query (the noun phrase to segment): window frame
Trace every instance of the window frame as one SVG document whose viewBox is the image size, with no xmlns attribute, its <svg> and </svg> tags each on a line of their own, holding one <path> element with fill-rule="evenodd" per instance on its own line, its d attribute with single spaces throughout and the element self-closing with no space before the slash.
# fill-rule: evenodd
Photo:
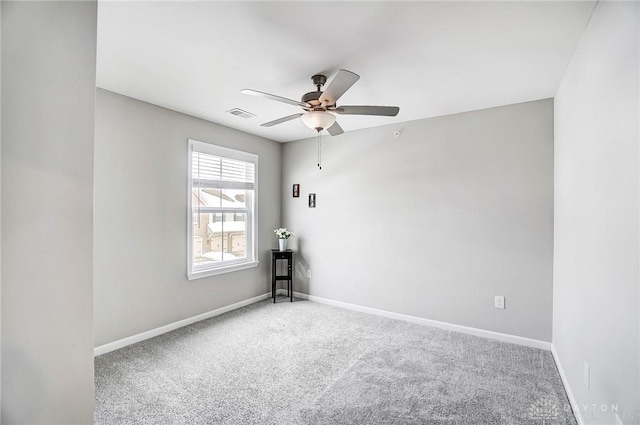
<svg viewBox="0 0 640 425">
<path fill-rule="evenodd" d="M 258 155 L 192 139 L 188 139 L 187 170 L 188 168 L 187 192 L 187 279 L 192 280 L 251 268 L 259 266 L 258 255 L 258 222 L 257 218 L 258 192 Z M 247 220 L 245 241 L 247 258 L 228 261 L 195 268 L 193 263 L 194 247 L 194 231 L 193 180 L 193 152 L 212 155 L 220 157 L 254 164 L 253 196 L 246 200 L 246 208 L 242 211 L 234 209 L 213 207 L 201 207 L 199 213 L 229 213 L 242 212 L 247 214 Z"/>
</svg>

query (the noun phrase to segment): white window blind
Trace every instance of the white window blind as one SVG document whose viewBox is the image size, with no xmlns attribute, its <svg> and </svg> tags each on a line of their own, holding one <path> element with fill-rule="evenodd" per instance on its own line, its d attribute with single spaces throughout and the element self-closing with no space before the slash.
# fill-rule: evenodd
<svg viewBox="0 0 640 425">
<path fill-rule="evenodd" d="M 194 151 L 192 153 L 192 177 L 194 184 L 201 187 L 222 188 L 226 188 L 254 190 L 255 185 L 255 164 L 248 162 L 226 158 L 205 153 Z"/>
</svg>

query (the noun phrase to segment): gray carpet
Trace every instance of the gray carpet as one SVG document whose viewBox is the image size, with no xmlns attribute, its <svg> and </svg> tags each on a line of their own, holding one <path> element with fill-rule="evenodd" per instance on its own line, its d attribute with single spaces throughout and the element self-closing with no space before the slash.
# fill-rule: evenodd
<svg viewBox="0 0 640 425">
<path fill-rule="evenodd" d="M 577 424 L 568 407 L 568 402 L 552 357 L 549 352 L 351 311 L 298 299 L 295 303 L 264 301 L 95 358 L 96 405 L 95 424 L 508 424 Z"/>
</svg>

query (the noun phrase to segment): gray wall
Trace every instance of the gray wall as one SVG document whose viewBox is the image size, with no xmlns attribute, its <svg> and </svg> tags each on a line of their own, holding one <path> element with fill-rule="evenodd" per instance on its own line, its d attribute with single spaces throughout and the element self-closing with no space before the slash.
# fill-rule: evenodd
<svg viewBox="0 0 640 425">
<path fill-rule="evenodd" d="M 555 226 L 553 343 L 586 423 L 595 424 L 614 423 L 611 413 L 601 414 L 602 406 L 617 405 L 624 425 L 640 423 L 639 280 L 639 179 L 639 136 L 638 123 L 640 112 L 638 104 L 640 8 L 638 2 L 600 2 L 580 42 L 555 98 Z M 588 390 L 583 381 L 583 361 L 590 365 L 591 383 Z"/>
<path fill-rule="evenodd" d="M 92 245 L 93 155 L 97 2 L 10 2 L 2 1 L 2 151 L 1 155 L 2 233 L 2 424 L 87 424 L 93 421 Z"/>
<path fill-rule="evenodd" d="M 1 348 L 2 334 L 1 336 L 2 322 L 2 300 L 1 296 L 2 292 L 2 267 L 1 242 L 2 238 L 1 229 L 2 216 L 1 211 L 2 211 L 1 204 L 2 197 L 1 196 L 1 154 L 2 148 L 1 150 L 2 143 L 1 130 L 0 133 L 0 400 L 2 400 L 1 381 L 2 383 L 1 367 L 2 363 Z M 2 7 L 0 2 L 0 51 L 1 53 L 2 15 Z M 1 107 L 2 102 L 1 99 L 1 94 L 0 96 L 0 130 L 2 127 L 2 123 L 1 116 L 2 118 Z M 0 52 L 0 94 L 2 93 L 1 84 L 1 56 L 2 56 Z M 0 401 L 0 423 L 2 416 L 2 404 Z"/>
<path fill-rule="evenodd" d="M 315 138 L 285 144 L 283 152 L 283 223 L 297 233 L 292 245 L 298 250 L 296 268 L 298 289 L 309 294 L 349 303 L 456 324 L 546 341 L 551 341 L 553 207 L 553 100 L 538 101 L 351 132 L 336 137 L 322 136 L 322 171 L 317 170 L 317 147 Z M 506 310 L 494 309 L 494 295 L 506 296 Z M 317 193 L 317 209 L 307 208 L 307 194 Z M 301 183 L 301 198 L 291 198 L 291 185 Z M 312 269 L 312 279 L 305 278 L 307 268 Z M 399 138 L 392 137 L 396 128 L 402 132 Z"/>
<path fill-rule="evenodd" d="M 279 226 L 281 213 L 281 144 L 110 92 L 98 89 L 97 94 L 95 152 L 94 295 L 95 346 L 111 342 L 260 295 L 270 291 L 270 263 L 267 251 L 277 244 L 272 230 Z M 191 281 L 186 279 L 187 263 L 187 142 L 189 138 L 259 154 L 258 199 L 259 253 L 260 267 Z"/>
</svg>

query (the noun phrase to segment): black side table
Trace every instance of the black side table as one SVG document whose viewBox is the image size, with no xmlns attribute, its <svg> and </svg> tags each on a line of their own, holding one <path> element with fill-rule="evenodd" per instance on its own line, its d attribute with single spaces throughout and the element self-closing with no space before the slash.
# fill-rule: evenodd
<svg viewBox="0 0 640 425">
<path fill-rule="evenodd" d="M 289 249 L 280 252 L 278 249 L 271 249 L 272 259 L 272 294 L 273 302 L 276 303 L 276 284 L 278 280 L 287 280 L 287 296 L 290 296 L 290 301 L 293 302 L 293 251 Z M 287 275 L 277 275 L 276 264 L 277 260 L 287 260 Z"/>
</svg>

